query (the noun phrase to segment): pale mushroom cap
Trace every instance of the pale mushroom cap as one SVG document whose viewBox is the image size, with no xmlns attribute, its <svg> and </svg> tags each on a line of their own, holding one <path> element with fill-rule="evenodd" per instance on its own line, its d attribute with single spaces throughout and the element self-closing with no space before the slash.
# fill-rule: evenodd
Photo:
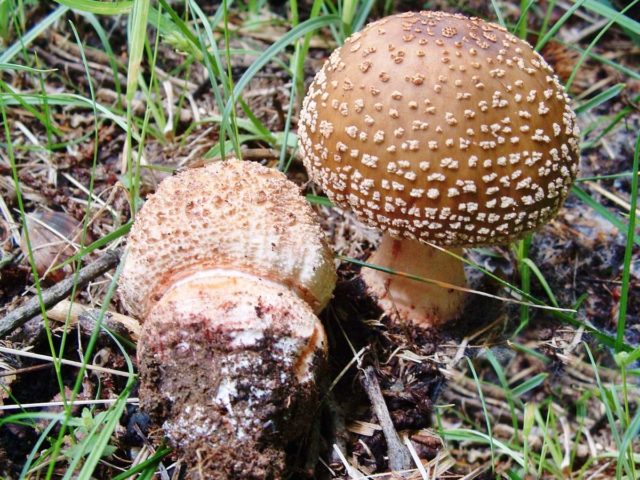
<svg viewBox="0 0 640 480">
<path fill-rule="evenodd" d="M 119 284 L 120 297 L 128 310 L 142 319 L 155 302 L 159 300 L 170 285 L 198 271 L 209 269 L 225 269 L 244 272 L 287 286 L 307 302 L 317 312 L 330 300 L 336 277 L 333 260 L 313 211 L 297 187 L 280 172 L 252 162 L 228 161 L 218 162 L 202 168 L 187 170 L 163 181 L 154 195 L 149 197 L 137 217 L 128 240 L 128 253 Z"/>
<path fill-rule="evenodd" d="M 513 241 L 548 221 L 561 205 L 576 174 L 579 154 L 578 129 L 568 96 L 544 59 L 526 43 L 499 26 L 478 19 L 438 12 L 411 12 L 383 18 L 348 38 L 344 46 L 334 51 L 311 85 L 300 116 L 299 133 L 301 152 L 310 175 L 335 203 L 350 207 L 362 220 L 393 235 L 453 246 L 466 246 Z"/>
</svg>

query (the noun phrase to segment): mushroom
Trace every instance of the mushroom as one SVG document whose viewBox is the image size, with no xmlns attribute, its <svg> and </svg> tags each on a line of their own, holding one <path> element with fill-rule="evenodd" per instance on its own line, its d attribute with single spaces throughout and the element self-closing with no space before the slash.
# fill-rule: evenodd
<svg viewBox="0 0 640 480">
<path fill-rule="evenodd" d="M 127 309 L 144 321 L 137 354 L 140 377 L 141 406 L 190 466 L 189 478 L 279 478 L 286 467 L 285 446 L 303 435 L 318 404 L 319 381 L 326 359 L 326 339 L 324 329 L 316 315 L 330 299 L 336 278 L 332 257 L 312 210 L 296 186 L 281 173 L 255 163 L 232 160 L 185 171 L 163 181 L 138 214 L 128 240 L 128 252 L 119 282 L 119 297 Z"/>
<path fill-rule="evenodd" d="M 398 14 L 371 23 L 335 50 L 313 81 L 304 100 L 299 125 L 299 144 L 307 171 L 335 204 L 352 209 L 361 221 L 384 232 L 378 250 L 368 259 L 371 263 L 459 287 L 467 285 L 462 262 L 432 245 L 445 247 L 459 256 L 463 247 L 508 243 L 534 231 L 554 216 L 565 199 L 576 173 L 579 155 L 578 130 L 568 96 L 547 63 L 530 45 L 497 25 L 458 14 L 424 11 Z M 460 315 L 465 297 L 462 291 L 421 282 L 367 268 L 362 275 L 369 291 L 386 313 L 428 328 Z"/>
</svg>

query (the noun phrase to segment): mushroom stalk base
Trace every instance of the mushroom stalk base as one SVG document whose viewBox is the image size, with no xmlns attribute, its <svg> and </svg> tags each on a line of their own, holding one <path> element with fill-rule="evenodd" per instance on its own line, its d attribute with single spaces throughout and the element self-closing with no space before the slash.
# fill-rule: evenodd
<svg viewBox="0 0 640 480">
<path fill-rule="evenodd" d="M 422 282 L 399 275 L 388 274 L 371 268 L 364 268 L 361 275 L 369 294 L 374 297 L 384 312 L 392 318 L 413 323 L 423 328 L 433 327 L 454 319 L 460 315 L 465 303 L 465 292 Z M 414 240 L 393 238 L 384 233 L 379 248 L 367 261 L 371 264 L 391 269 L 395 271 L 462 287 L 467 286 L 462 262 L 446 253 Z M 462 255 L 462 248 L 449 248 L 451 252 Z"/>
<path fill-rule="evenodd" d="M 324 328 L 308 305 L 285 287 L 249 275 L 232 272 L 226 277 L 216 270 L 196 275 L 177 283 L 154 305 L 145 321 L 137 352 L 140 372 L 140 395 L 142 409 L 148 413 L 157 432 L 166 437 L 188 466 L 186 479 L 219 480 L 227 479 L 270 480 L 283 478 L 287 470 L 287 446 L 300 442 L 319 404 L 318 377 L 322 376 L 326 357 Z"/>
</svg>

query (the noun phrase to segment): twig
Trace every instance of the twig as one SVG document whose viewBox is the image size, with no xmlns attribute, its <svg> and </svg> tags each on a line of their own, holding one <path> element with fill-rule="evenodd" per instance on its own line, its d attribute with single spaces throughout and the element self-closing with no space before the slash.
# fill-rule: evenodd
<svg viewBox="0 0 640 480">
<path fill-rule="evenodd" d="M 76 274 L 65 279 L 48 289 L 42 292 L 42 303 L 46 309 L 58 303 L 69 295 L 75 286 L 79 289 L 85 287 L 88 283 L 115 266 L 119 261 L 122 251 L 119 249 L 108 251 L 99 259 L 79 270 Z M 20 327 L 36 315 L 41 312 L 40 298 L 36 296 L 26 302 L 25 304 L 6 315 L 0 322 L 0 338 L 2 338 L 16 329 Z"/>
<path fill-rule="evenodd" d="M 364 477 L 357 469 L 350 465 L 346 458 L 342 452 L 336 444 L 334 444 L 333 449 L 342 464 L 345 468 L 347 475 L 352 479 L 360 479 Z"/>
<path fill-rule="evenodd" d="M 372 366 L 368 366 L 362 370 L 362 383 L 371 403 L 374 412 L 382 429 L 387 444 L 389 463 L 389 468 L 393 471 L 397 472 L 411 468 L 412 460 L 410 453 L 402 443 L 395 429 L 381 391 L 377 377 Z"/>
<path fill-rule="evenodd" d="M 72 303 L 68 300 L 63 300 L 47 311 L 49 319 L 64 323 L 66 322 L 68 316 L 69 325 L 75 325 L 80 322 L 82 322 L 84 318 L 89 319 L 93 324 L 98 318 L 100 313 L 100 309 L 94 309 L 78 303 Z M 120 326 L 120 329 L 115 328 L 116 332 L 124 327 L 129 334 L 132 340 L 136 341 L 139 337 L 141 329 L 141 325 L 138 321 L 131 317 L 107 310 L 104 315 L 103 324 L 110 328 Z"/>
<path fill-rule="evenodd" d="M 41 360 L 58 361 L 60 364 L 72 366 L 80 368 L 84 366 L 88 370 L 96 371 L 120 376 L 129 377 L 136 375 L 129 372 L 102 367 L 91 364 L 84 364 L 81 362 L 73 361 L 65 359 L 51 357 L 51 356 L 39 354 L 26 351 L 3 347 L 0 347 L 0 353 L 14 355 Z"/>
<path fill-rule="evenodd" d="M 2 377 L 21 374 L 23 373 L 27 373 L 53 367 L 53 364 L 49 363 L 44 363 L 46 364 L 41 364 L 23 368 L 12 370 L 7 370 L 0 373 L 0 378 Z"/>
<path fill-rule="evenodd" d="M 408 449 L 415 464 L 418 468 L 418 470 L 423 480 L 429 480 L 429 475 L 425 469 L 423 464 L 411 442 L 411 441 L 406 435 L 404 438 L 404 442 Z"/>
<path fill-rule="evenodd" d="M 329 426 L 329 444 L 336 445 L 337 449 L 341 451 L 346 451 L 347 440 L 346 435 L 347 432 L 344 419 L 344 413 L 341 407 L 336 401 L 332 392 L 330 391 L 327 395 L 324 404 L 324 414 L 326 415 Z M 329 453 L 329 464 L 339 464 L 341 461 L 335 449 L 332 449 Z"/>
<path fill-rule="evenodd" d="M 321 425 L 321 419 L 319 416 L 313 423 L 307 442 L 306 455 L 303 474 L 307 478 L 313 478 L 315 470 L 320 455 Z"/>
<path fill-rule="evenodd" d="M 23 404 L 0 406 L 0 411 L 36 408 L 48 408 L 52 407 L 65 406 L 65 403 L 61 401 L 54 401 L 52 402 L 46 402 Z M 71 406 L 92 405 L 105 405 L 112 404 L 118 401 L 117 397 L 112 399 L 90 400 L 77 400 L 73 402 L 67 402 L 67 404 Z M 133 404 L 139 404 L 139 398 L 131 397 L 126 399 L 126 403 Z"/>
</svg>

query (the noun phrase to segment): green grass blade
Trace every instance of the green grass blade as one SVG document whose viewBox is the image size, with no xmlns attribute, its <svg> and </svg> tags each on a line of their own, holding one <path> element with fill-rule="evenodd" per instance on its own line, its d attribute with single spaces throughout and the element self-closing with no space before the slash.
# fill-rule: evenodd
<svg viewBox="0 0 640 480">
<path fill-rule="evenodd" d="M 327 197 L 310 194 L 306 194 L 306 198 L 310 203 L 314 204 L 328 207 L 332 207 L 333 205 L 332 203 Z"/>
<path fill-rule="evenodd" d="M 96 466 L 101 459 L 104 451 L 115 429 L 119 422 L 126 405 L 126 401 L 134 382 L 134 377 L 130 377 L 127 387 L 123 391 L 119 396 L 117 401 L 108 411 L 108 420 L 104 426 L 100 429 L 100 432 L 92 446 L 89 454 L 85 461 L 81 470 L 76 478 L 79 480 L 92 480 Z M 73 472 L 73 469 L 69 468 L 68 472 Z"/>
<path fill-rule="evenodd" d="M 612 21 L 620 26 L 629 30 L 635 34 L 640 36 L 640 22 L 637 21 L 625 15 L 620 15 L 619 12 L 608 5 L 604 2 L 595 0 L 586 0 L 584 3 L 584 8 L 590 10 Z"/>
<path fill-rule="evenodd" d="M 119 74 L 119 66 L 116 60 L 116 56 L 111 46 L 106 32 L 96 17 L 96 16 L 90 13 L 84 13 L 83 16 L 90 24 L 94 29 L 107 55 L 109 64 L 113 74 L 115 88 L 119 101 L 121 102 L 122 87 L 121 87 Z"/>
<path fill-rule="evenodd" d="M 539 33 L 538 34 L 538 38 L 544 37 L 547 33 L 549 24 L 556 4 L 556 0 L 549 0 L 547 3 L 546 11 L 544 16 L 542 25 Z"/>
<path fill-rule="evenodd" d="M 134 7 L 134 0 L 99 1 L 97 0 L 54 0 L 58 3 L 72 9 L 84 12 L 105 15 L 115 15 L 128 13 Z"/>
<path fill-rule="evenodd" d="M 516 244 L 518 262 L 520 277 L 520 289 L 528 295 L 530 294 L 531 273 L 529 268 L 529 264 L 525 262 L 529 254 L 529 251 L 532 240 L 532 235 L 528 234 Z M 529 324 L 529 308 L 525 305 L 521 305 L 520 310 L 520 323 L 516 331 L 516 335 Z"/>
<path fill-rule="evenodd" d="M 638 462 L 634 458 L 634 453 L 638 450 L 633 448 L 633 442 L 637 440 L 640 432 L 640 407 L 636 412 L 633 418 L 623 436 L 619 449 L 622 455 L 627 456 L 623 452 L 628 452 L 632 453 L 629 455 L 631 462 Z M 617 462 L 616 469 L 616 478 L 622 478 L 622 470 L 623 462 Z M 631 467 L 634 471 L 635 474 L 635 469 L 633 465 Z M 634 474 L 633 478 L 637 478 Z"/>
<path fill-rule="evenodd" d="M 486 404 L 480 381 L 477 375 L 477 373 L 469 357 L 465 357 L 475 382 L 481 404 L 486 427 L 490 442 L 489 444 L 490 446 L 492 466 L 492 470 L 496 471 L 495 470 L 496 465 L 495 460 L 495 449 L 493 441 L 493 435 L 490 418 Z"/>
<path fill-rule="evenodd" d="M 375 4 L 375 0 L 367 0 L 365 4 L 359 8 L 357 13 L 352 24 L 352 32 L 356 32 L 362 29 L 362 28 L 366 22 L 371 10 Z"/>
<path fill-rule="evenodd" d="M 529 457 L 531 456 L 531 452 L 529 442 L 529 436 L 533 427 L 535 420 L 535 413 L 538 407 L 535 403 L 527 403 L 524 408 L 523 423 L 522 427 L 523 449 L 523 457 L 525 465 L 525 471 L 528 475 L 529 471 Z"/>
<path fill-rule="evenodd" d="M 235 86 L 231 98 L 228 99 L 224 112 L 224 117 L 228 117 L 237 99 L 255 75 L 277 54 L 289 45 L 306 34 L 326 26 L 339 24 L 341 20 L 337 15 L 329 15 L 310 19 L 301 23 L 289 31 L 266 49 L 262 55 L 254 61 L 238 81 Z"/>
<path fill-rule="evenodd" d="M 45 328 L 45 332 L 49 349 L 50 350 L 56 378 L 60 393 L 63 394 L 65 390 L 61 372 L 61 365 L 59 359 L 56 354 L 52 333 L 42 295 L 42 287 L 35 263 L 34 254 L 30 238 L 29 228 L 24 228 L 25 242 L 27 246 L 27 256 L 33 277 L 36 290 L 36 294 L 39 301 L 40 310 Z M 7 143 L 7 153 L 18 205 L 20 214 L 21 225 L 27 225 L 26 220 L 25 206 L 20 187 L 20 183 L 18 175 L 18 167 L 13 152 L 8 120 L 6 110 L 0 103 L 0 113 Z M 69 413 L 69 407 L 65 401 L 65 413 Z M 50 470 L 54 467 L 50 466 Z"/>
<path fill-rule="evenodd" d="M 497 449 L 508 456 L 522 467 L 525 467 L 523 455 L 499 440 L 490 438 L 489 436 L 483 433 L 467 429 L 450 429 L 448 430 L 443 430 L 443 435 L 446 440 L 450 440 L 464 442 L 477 442 L 489 444 L 493 442 Z"/>
<path fill-rule="evenodd" d="M 205 65 L 209 74 L 209 79 L 216 102 L 220 111 L 224 111 L 225 100 L 231 97 L 233 86 L 233 80 L 228 70 L 225 70 L 213 31 L 216 26 L 227 19 L 224 8 L 218 9 L 211 23 L 196 1 L 191 0 L 189 4 L 192 11 L 202 24 L 206 37 L 202 37 L 199 31 L 199 24 L 195 23 L 198 34 L 196 43 L 200 46 Z M 240 156 L 240 144 L 238 130 L 238 119 L 234 108 L 226 115 L 222 115 L 218 144 L 221 156 L 225 157 L 228 150 L 226 140 L 229 135 L 230 144 L 236 156 Z M 225 40 L 226 48 L 225 53 L 229 56 L 229 42 Z M 225 39 L 227 38 L 227 29 L 225 28 Z"/>
<path fill-rule="evenodd" d="M 5 93 L 0 93 L 0 105 L 4 106 L 13 105 L 19 105 L 31 114 L 43 125 L 51 124 L 45 113 L 36 108 L 25 100 L 26 94 L 14 92 L 12 88 L 8 86 L 5 82 L 0 79 L 0 90 L 4 90 Z M 42 110 L 45 110 L 44 105 L 46 104 L 48 108 L 51 104 L 49 100 L 51 96 L 43 94 L 32 94 L 33 98 L 38 99 L 37 104 L 42 107 Z M 39 147 L 39 151 L 48 155 L 48 149 Z M 56 131 L 57 134 L 63 134 L 59 131 Z"/>
<path fill-rule="evenodd" d="M 49 106 L 56 105 L 80 107 L 93 109 L 94 103 L 89 99 L 80 95 L 64 93 L 57 93 L 55 94 L 47 94 L 47 101 Z M 14 94 L 8 93 L 0 93 L 0 106 L 9 106 L 24 103 L 30 105 L 42 105 L 43 101 L 42 96 L 38 94 L 28 94 L 24 93 L 20 94 L 20 101 L 14 98 Z M 98 103 L 94 104 L 99 112 L 104 118 L 113 122 L 126 132 L 129 128 L 126 118 L 116 114 L 110 109 Z M 137 132 L 132 132 L 133 138 L 138 141 L 140 137 Z"/>
<path fill-rule="evenodd" d="M 589 55 L 588 56 L 601 63 L 611 67 L 624 74 L 636 80 L 640 80 L 640 73 L 617 62 L 601 55 L 597 54 L 592 51 L 587 51 L 582 49 L 578 46 L 574 44 L 570 43 L 568 44 L 564 43 L 562 44 L 582 54 L 585 52 Z"/>
<path fill-rule="evenodd" d="M 505 395 L 511 415 L 514 432 L 518 432 L 518 415 L 516 411 L 516 400 L 509 386 L 504 369 L 493 353 L 491 349 L 485 349 L 486 355 L 489 362 L 495 371 Z"/>
<path fill-rule="evenodd" d="M 341 6 L 341 17 L 344 29 L 345 29 L 345 34 L 348 35 L 352 32 L 351 28 L 357 5 L 359 3 L 358 0 L 345 0 L 342 2 L 338 2 Z"/>
<path fill-rule="evenodd" d="M 550 453 L 554 464 L 558 466 L 562 463 L 562 456 L 561 447 L 557 443 L 557 438 L 553 432 L 557 430 L 555 416 L 553 410 L 554 409 L 547 405 L 547 413 L 546 420 L 542 418 L 540 411 L 536 408 L 534 415 L 537 424 L 541 432 L 541 436 L 543 440 L 541 451 L 538 461 L 538 474 L 535 478 L 542 478 L 542 473 L 548 463 L 546 460 L 547 453 Z"/>
<path fill-rule="evenodd" d="M 543 37 L 539 38 L 539 39 L 535 46 L 535 51 L 540 51 L 544 46 L 551 38 L 555 36 L 558 31 L 583 3 L 587 0 L 578 0 L 575 4 L 571 6 Z"/>
<path fill-rule="evenodd" d="M 150 0 L 134 0 L 133 8 L 129 20 L 130 25 L 128 42 L 129 52 L 129 57 L 127 73 L 127 84 L 125 97 L 127 106 L 127 135 L 125 144 L 126 170 L 128 177 L 130 209 L 131 216 L 135 217 L 139 202 L 139 190 L 140 156 L 133 166 L 133 146 L 132 141 L 134 128 L 132 107 L 134 96 L 137 90 L 144 47 L 147 37 L 147 21 L 150 4 Z"/>
<path fill-rule="evenodd" d="M 586 192 L 580 187 L 573 185 L 572 189 L 572 193 L 606 219 L 619 230 L 625 234 L 629 234 L 637 245 L 640 245 L 640 237 L 632 231 L 630 232 L 627 225 L 616 215 L 611 212 L 595 200 Z"/>
<path fill-rule="evenodd" d="M 22 71 L 39 74 L 44 73 L 49 73 L 57 71 L 55 68 L 51 69 L 46 69 L 34 68 L 22 65 L 15 64 L 9 63 L 0 63 L 0 70 L 5 70 Z"/>
<path fill-rule="evenodd" d="M 604 407 L 610 430 L 616 445 L 619 448 L 621 444 L 621 439 L 614 413 L 611 407 L 611 403 L 606 399 L 610 398 L 610 392 L 607 391 L 602 383 L 598 368 L 598 364 L 595 360 L 589 346 L 583 341 L 583 345 L 589 357 L 592 367 L 600 396 L 600 399 Z M 624 455 L 622 459 L 626 471 L 629 472 L 629 466 Z"/>
<path fill-rule="evenodd" d="M 617 96 L 626 88 L 626 84 L 622 83 L 619 83 L 596 95 L 590 99 L 581 104 L 575 108 L 575 113 L 580 114 L 586 111 L 588 111 L 600 105 Z"/>
<path fill-rule="evenodd" d="M 136 91 L 139 77 L 144 46 L 145 41 L 147 37 L 146 32 L 147 21 L 150 4 L 150 0 L 134 0 L 133 5 L 133 9 L 130 20 L 131 28 L 130 32 L 129 59 L 127 72 L 127 82 L 126 99 L 129 104 L 133 101 L 133 97 Z"/>
<path fill-rule="evenodd" d="M 526 39 L 528 13 L 535 0 L 521 0 L 521 5 L 520 3 L 521 11 L 520 16 L 517 22 L 512 31 L 516 35 L 522 39 Z"/>
<path fill-rule="evenodd" d="M 111 232 L 81 249 L 63 262 L 56 266 L 56 269 L 61 268 L 84 257 L 89 254 L 98 249 L 111 243 L 115 240 L 127 234 L 131 228 L 133 223 L 130 219 L 128 222 L 117 228 L 112 231 Z"/>
<path fill-rule="evenodd" d="M 512 341 L 507 341 L 508 345 L 512 348 L 517 351 L 533 357 L 540 361 L 546 365 L 550 363 L 550 358 L 534 349 L 522 344 Z"/>
<path fill-rule="evenodd" d="M 549 374 L 545 372 L 541 372 L 533 377 L 528 379 L 512 389 L 513 396 L 517 398 L 534 389 L 541 385 L 548 378 Z"/>
<path fill-rule="evenodd" d="M 624 13 L 633 7 L 639 0 L 635 0 L 630 3 L 622 10 L 610 19 L 609 23 L 602 28 L 587 47 L 574 67 L 572 72 L 565 85 L 565 87 L 568 91 L 575 77 L 590 51 L 592 50 L 594 46 L 598 44 L 600 40 L 613 24 L 624 18 L 625 18 Z"/>
<path fill-rule="evenodd" d="M 634 236 L 636 221 L 636 215 L 630 213 L 627 234 L 627 242 L 625 250 L 623 271 L 619 305 L 619 310 L 616 343 L 616 352 L 620 351 L 624 340 L 630 283 L 630 271 L 632 260 L 634 241 Z M 633 172 L 631 190 L 630 212 L 636 212 L 638 197 L 638 180 L 640 149 L 640 135 L 638 135 L 635 148 L 633 162 Z"/>
<path fill-rule="evenodd" d="M 608 126 L 601 131 L 595 138 L 581 145 L 582 149 L 591 148 L 596 145 L 599 141 L 612 131 L 616 126 L 620 122 L 633 112 L 635 111 L 635 107 L 627 106 L 618 112 L 610 122 Z M 640 101 L 640 94 L 632 99 L 632 103 L 636 103 Z"/>
<path fill-rule="evenodd" d="M 21 471 L 20 478 L 28 478 L 27 475 L 43 444 L 46 440 L 53 429 L 63 417 L 63 413 L 56 415 L 42 431 L 41 431 L 37 440 L 34 444 L 25 462 Z"/>
<path fill-rule="evenodd" d="M 227 140 L 224 142 L 218 141 L 212 148 L 205 153 L 204 158 L 206 159 L 210 159 L 214 158 L 218 159 L 224 157 L 224 152 L 228 152 L 233 150 L 233 146 L 234 144 L 232 140 Z M 247 142 L 254 141 L 263 139 L 261 135 L 253 135 L 239 134 L 235 140 L 239 146 Z"/>
<path fill-rule="evenodd" d="M 48 29 L 58 20 L 65 15 L 69 8 L 65 6 L 60 6 L 38 23 L 30 30 L 26 34 L 22 35 L 20 39 L 4 51 L 0 56 L 0 64 L 10 62 L 18 53 L 29 45 L 39 36 Z"/>
<path fill-rule="evenodd" d="M 500 7 L 497 2 L 496 0 L 491 0 L 491 2 L 492 6 L 497 18 L 498 22 L 501 26 L 506 28 L 506 24 L 502 13 Z"/>
<path fill-rule="evenodd" d="M 180 17 L 166 0 L 159 0 L 159 5 L 168 16 L 162 15 L 158 16 L 154 11 L 152 6 L 149 18 L 153 25 L 165 38 L 170 45 L 175 45 L 178 41 L 181 50 L 197 56 L 200 51 L 197 35 L 191 30 L 186 22 Z M 198 60 L 202 59 L 198 55 Z M 194 28 L 198 26 L 194 25 Z"/>
<path fill-rule="evenodd" d="M 99 436 L 83 466 L 77 479 L 90 479 L 95 466 L 101 458 L 104 450 L 119 420 L 123 410 L 126 405 L 126 400 L 137 377 L 133 373 L 133 366 L 128 362 L 129 371 L 132 375 L 127 379 L 127 384 L 118 398 L 117 402 L 110 407 L 111 418 L 101 431 Z M 76 377 L 75 383 L 72 390 L 71 401 L 74 401 L 80 389 L 86 369 L 92 357 L 100 334 L 103 330 L 102 325 L 106 311 L 116 290 L 116 286 L 124 265 L 125 253 L 111 280 L 95 323 L 95 327 L 83 353 L 82 364 Z M 68 421 L 71 417 L 71 411 L 67 409 L 67 415 L 55 444 L 58 452 L 62 444 Z M 74 474 L 75 468 L 70 467 L 66 473 Z M 52 457 L 57 458 L 56 453 Z"/>
<path fill-rule="evenodd" d="M 622 173 L 607 175 L 602 175 L 598 176 L 586 177 L 577 178 L 574 182 L 596 181 L 630 177 L 634 174 L 631 172 L 620 172 Z"/>
<path fill-rule="evenodd" d="M 551 288 L 536 264 L 528 258 L 523 259 L 523 261 L 534 274 L 542 286 L 545 291 L 551 302 L 554 306 L 559 307 L 557 300 Z"/>
<path fill-rule="evenodd" d="M 240 98 L 239 103 L 243 111 L 252 124 L 256 131 L 257 131 L 264 141 L 274 145 L 276 144 L 276 139 L 267 127 L 263 123 L 260 119 L 256 117 L 254 113 L 242 98 Z"/>
<path fill-rule="evenodd" d="M 132 476 L 141 472 L 149 470 L 150 468 L 154 470 L 160 461 L 172 451 L 170 448 L 165 447 L 155 452 L 156 453 L 146 460 L 138 464 L 126 471 L 112 478 L 112 480 L 124 480 Z"/>
</svg>

